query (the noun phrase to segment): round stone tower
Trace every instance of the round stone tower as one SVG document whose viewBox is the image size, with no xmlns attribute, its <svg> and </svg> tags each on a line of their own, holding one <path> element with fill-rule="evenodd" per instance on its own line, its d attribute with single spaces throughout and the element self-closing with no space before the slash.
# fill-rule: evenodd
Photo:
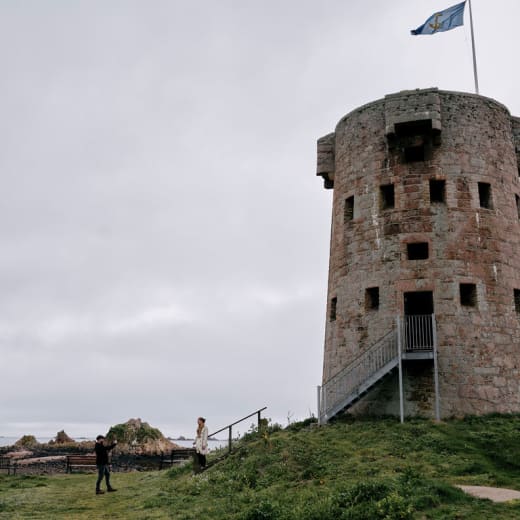
<svg viewBox="0 0 520 520">
<path fill-rule="evenodd" d="M 347 409 L 351 412 L 382 414 L 431 415 L 444 416 L 520 411 L 520 184 L 519 179 L 520 119 L 512 117 L 504 106 L 489 98 L 470 94 L 429 89 L 399 92 L 356 109 L 341 119 L 334 132 L 318 140 L 318 174 L 324 178 L 325 188 L 333 189 L 333 204 L 326 331 L 320 413 L 326 420 Z"/>
</svg>

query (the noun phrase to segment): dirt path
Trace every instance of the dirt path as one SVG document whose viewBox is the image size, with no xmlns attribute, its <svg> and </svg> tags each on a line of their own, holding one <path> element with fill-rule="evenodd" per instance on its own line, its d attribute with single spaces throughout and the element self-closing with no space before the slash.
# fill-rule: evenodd
<svg viewBox="0 0 520 520">
<path fill-rule="evenodd" d="M 474 486 L 458 485 L 457 487 L 469 494 L 478 498 L 483 498 L 488 499 L 494 502 L 506 502 L 511 500 L 520 499 L 520 491 L 502 488 L 479 486 Z"/>
</svg>

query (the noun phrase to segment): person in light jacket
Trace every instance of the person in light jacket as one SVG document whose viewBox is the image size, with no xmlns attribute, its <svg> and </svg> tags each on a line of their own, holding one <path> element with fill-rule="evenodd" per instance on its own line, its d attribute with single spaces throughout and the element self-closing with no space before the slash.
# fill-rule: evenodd
<svg viewBox="0 0 520 520">
<path fill-rule="evenodd" d="M 199 466 L 202 470 L 206 468 L 206 456 L 208 452 L 208 429 L 205 423 L 206 419 L 200 416 L 197 420 L 198 425 L 196 433 L 195 444 L 195 448 L 197 457 L 197 461 Z"/>
</svg>

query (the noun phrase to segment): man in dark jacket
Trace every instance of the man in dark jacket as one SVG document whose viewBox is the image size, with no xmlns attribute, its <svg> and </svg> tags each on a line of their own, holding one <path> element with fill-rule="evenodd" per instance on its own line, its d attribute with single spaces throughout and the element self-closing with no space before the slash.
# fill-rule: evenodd
<svg viewBox="0 0 520 520">
<path fill-rule="evenodd" d="M 98 471 L 98 478 L 96 484 L 96 494 L 104 494 L 104 492 L 99 488 L 104 475 L 105 478 L 108 492 L 113 492 L 117 490 L 110 486 L 110 474 L 108 452 L 116 446 L 117 442 L 116 440 L 112 445 L 105 446 L 105 437 L 99 434 L 96 438 L 95 448 L 96 458 L 96 463 Z"/>
</svg>

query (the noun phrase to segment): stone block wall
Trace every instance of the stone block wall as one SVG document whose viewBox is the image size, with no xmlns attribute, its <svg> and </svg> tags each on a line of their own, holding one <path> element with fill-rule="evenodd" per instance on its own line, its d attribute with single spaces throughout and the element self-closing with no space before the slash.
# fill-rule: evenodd
<svg viewBox="0 0 520 520">
<path fill-rule="evenodd" d="M 405 313 L 404 292 L 431 291 L 437 324 L 441 411 L 443 416 L 477 413 L 520 411 L 520 187 L 518 161 L 520 154 L 520 119 L 512 117 L 504 106 L 494 100 L 477 95 L 426 89 L 400 92 L 361 107 L 341 119 L 334 132 L 318 141 L 318 172 L 325 180 L 325 186 L 334 190 L 323 379 L 324 383 L 393 328 L 396 316 Z M 407 413 L 431 415 L 433 406 L 433 382 L 431 369 L 409 365 L 406 369 Z M 388 384 L 370 394 L 353 409 L 372 413 L 387 413 L 395 408 L 397 385 Z M 408 259 L 408 244 L 427 243 L 428 258 L 417 260 Z M 461 302 L 461 283 L 474 289 L 470 305 Z M 367 295 L 372 288 L 378 291 L 378 305 L 374 307 Z M 441 188 L 441 202 L 433 195 L 435 180 Z"/>
</svg>

